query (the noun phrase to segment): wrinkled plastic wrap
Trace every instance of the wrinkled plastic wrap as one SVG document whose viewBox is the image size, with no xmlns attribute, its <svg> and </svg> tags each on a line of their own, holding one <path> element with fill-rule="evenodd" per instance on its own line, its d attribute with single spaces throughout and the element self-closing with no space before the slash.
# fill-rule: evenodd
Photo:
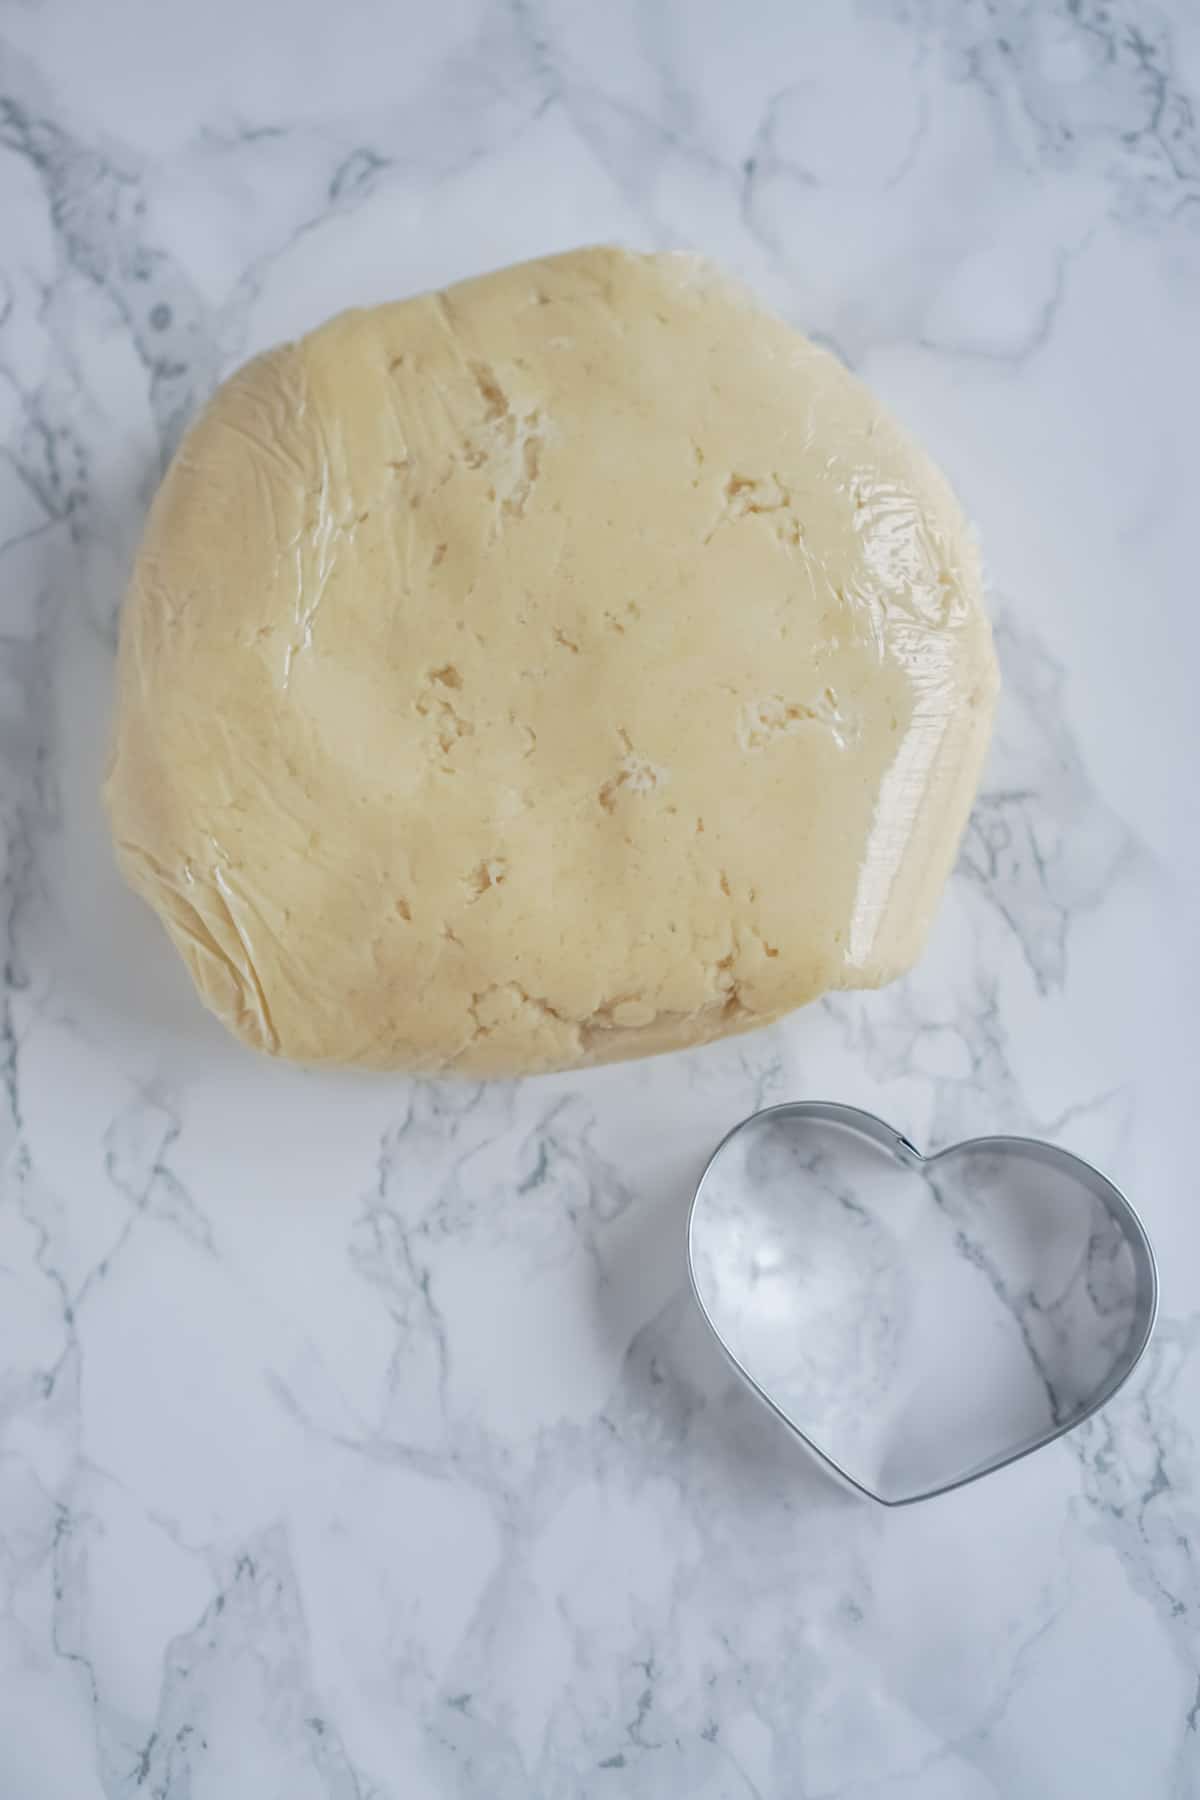
<svg viewBox="0 0 1200 1800">
<path fill-rule="evenodd" d="M 154 502 L 123 619 L 116 738 L 106 795 L 122 869 L 161 916 L 208 1005 L 247 1043 L 294 1059 L 506 1074 L 656 1052 L 758 1025 L 832 988 L 877 985 L 908 967 L 920 949 L 969 809 L 988 735 L 997 680 L 974 545 L 950 488 L 859 382 L 695 258 L 591 250 L 512 268 L 431 296 L 338 317 L 305 339 L 256 359 L 225 384 L 188 434 Z"/>
</svg>

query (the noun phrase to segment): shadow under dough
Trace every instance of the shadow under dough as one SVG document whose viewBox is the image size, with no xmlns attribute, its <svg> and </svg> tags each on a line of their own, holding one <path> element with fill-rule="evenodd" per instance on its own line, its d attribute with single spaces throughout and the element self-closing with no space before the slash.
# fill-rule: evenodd
<svg viewBox="0 0 1200 1800">
<path fill-rule="evenodd" d="M 102 796 L 116 696 L 116 625 L 128 571 L 103 551 L 113 540 L 136 543 L 155 474 L 144 460 L 106 481 L 102 517 L 90 510 L 73 533 L 66 522 L 47 533 L 32 571 L 46 610 L 44 704 L 26 721 L 30 739 L 20 775 L 19 808 L 28 825 L 30 877 L 23 916 L 13 930 L 22 965 L 30 980 L 47 974 L 56 995 L 74 1017 L 95 1020 L 106 1040 L 134 1033 L 204 1045 L 227 1045 L 227 1036 L 196 997 L 186 970 L 149 907 L 128 889 L 118 871 Z"/>
</svg>

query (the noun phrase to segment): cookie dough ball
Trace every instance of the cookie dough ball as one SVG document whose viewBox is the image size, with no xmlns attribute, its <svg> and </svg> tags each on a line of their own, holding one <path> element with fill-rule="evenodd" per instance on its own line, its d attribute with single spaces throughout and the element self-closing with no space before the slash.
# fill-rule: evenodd
<svg viewBox="0 0 1200 1800">
<path fill-rule="evenodd" d="M 349 313 L 251 362 L 222 387 L 186 437 L 153 504 L 123 620 L 115 749 L 106 795 L 122 870 L 162 919 L 208 1005 L 248 1044 L 305 1062 L 511 1074 L 658 1052 L 760 1025 L 832 988 L 878 985 L 908 967 L 919 951 L 972 802 L 997 684 L 975 549 L 944 479 L 857 379 L 697 258 L 591 249 L 511 268 L 420 298 Z"/>
</svg>

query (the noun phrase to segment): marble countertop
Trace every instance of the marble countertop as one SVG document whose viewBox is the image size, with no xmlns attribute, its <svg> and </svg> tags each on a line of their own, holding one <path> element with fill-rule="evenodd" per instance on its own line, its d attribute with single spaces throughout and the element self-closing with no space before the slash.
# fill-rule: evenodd
<svg viewBox="0 0 1200 1800">
<path fill-rule="evenodd" d="M 859 7 L 456 0 L 444 4 L 6 0 L 0 7 L 0 908 L 5 944 L 0 1245 L 0 1797 L 4 1800 L 406 1800 L 593 1796 L 816 1800 L 1191 1800 L 1200 1795 L 1200 1207 L 1190 1129 L 1197 1102 L 1195 421 L 1200 414 L 1200 28 L 1186 5 L 866 0 Z M 931 446 L 979 522 L 1006 688 L 990 767 L 930 949 L 913 977 L 879 994 L 834 998 L 759 1036 L 641 1066 L 485 1088 L 318 1076 L 254 1060 L 200 1011 L 161 934 L 116 879 L 98 806 L 120 596 L 147 502 L 185 420 L 237 361 L 349 304 L 395 296 L 517 258 L 596 239 L 710 250 L 864 375 Z M 1121 1398 L 1069 1439 L 971 1489 L 897 1513 L 832 1488 L 725 1372 L 685 1291 L 680 1232 L 689 1188 L 717 1135 L 756 1104 L 814 1094 L 869 1105 L 925 1145 L 987 1130 L 1040 1131 L 1104 1165 L 1138 1202 L 1160 1249 L 1164 1308 L 1150 1354 Z"/>
</svg>

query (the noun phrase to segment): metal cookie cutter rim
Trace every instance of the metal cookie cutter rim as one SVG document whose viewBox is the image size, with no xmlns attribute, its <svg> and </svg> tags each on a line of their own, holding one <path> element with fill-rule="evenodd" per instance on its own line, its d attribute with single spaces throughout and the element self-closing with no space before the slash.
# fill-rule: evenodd
<svg viewBox="0 0 1200 1800">
<path fill-rule="evenodd" d="M 690 1285 L 701 1313 L 727 1360 L 755 1395 L 843 1486 L 886 1507 L 902 1507 L 950 1493 L 1011 1465 L 1065 1435 L 1093 1416 L 1119 1392 L 1137 1367 L 1149 1343 L 1157 1316 L 1159 1293 L 1158 1269 L 1150 1238 L 1133 1204 L 1107 1176 L 1076 1154 L 1044 1140 L 1017 1135 L 993 1134 L 963 1140 L 926 1155 L 877 1115 L 845 1103 L 796 1100 L 761 1109 L 736 1123 L 712 1150 L 694 1190 L 687 1219 L 687 1260 Z M 733 1140 L 752 1127 L 783 1115 L 829 1124 L 876 1143 L 904 1167 L 929 1169 L 944 1158 L 970 1150 L 1021 1150 L 1029 1160 L 1072 1173 L 1104 1207 L 1130 1250 L 1134 1267 L 1134 1312 L 1127 1349 L 1087 1405 L 1060 1424 L 1045 1430 L 952 1479 L 913 1493 L 888 1498 L 853 1475 L 800 1427 L 765 1390 L 729 1346 L 708 1310 L 697 1281 L 694 1243 L 695 1223 L 703 1192 L 713 1168 Z"/>
</svg>

